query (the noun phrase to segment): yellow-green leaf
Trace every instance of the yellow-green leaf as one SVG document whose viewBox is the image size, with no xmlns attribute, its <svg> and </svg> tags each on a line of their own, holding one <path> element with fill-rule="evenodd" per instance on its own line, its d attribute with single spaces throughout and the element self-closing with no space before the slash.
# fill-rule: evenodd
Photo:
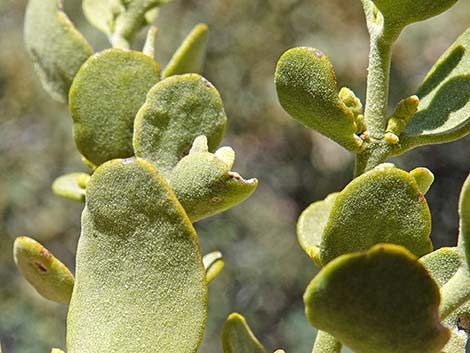
<svg viewBox="0 0 470 353">
<path fill-rule="evenodd" d="M 90 23 L 108 36 L 114 47 L 128 49 L 135 34 L 146 25 L 151 23 L 155 20 L 157 7 L 172 1 L 173 0 L 134 0 L 130 1 L 110 0 L 83 0 L 83 6 L 84 14 Z"/>
<path fill-rule="evenodd" d="M 206 273 L 206 277 L 207 283 L 211 283 L 222 271 L 225 265 L 224 260 L 222 253 L 218 251 L 216 251 L 206 254 L 203 258 L 203 262 Z"/>
<path fill-rule="evenodd" d="M 53 348 L 51 352 L 52 353 L 66 353 L 60 349 L 57 348 Z"/>
<path fill-rule="evenodd" d="M 195 141 L 189 155 L 183 158 L 172 171 L 169 177 L 169 182 L 191 221 L 195 222 L 224 211 L 246 200 L 254 191 L 258 184 L 257 179 L 244 179 L 237 173 L 230 170 L 234 162 L 235 152 L 229 147 L 222 147 L 213 154 L 208 151 L 207 140 L 205 136 L 199 136 Z"/>
<path fill-rule="evenodd" d="M 328 333 L 324 331 L 319 330 L 316 337 L 315 342 L 312 353 L 340 353 L 342 349 L 342 345 L 335 337 Z"/>
<path fill-rule="evenodd" d="M 232 313 L 226 320 L 223 328 L 222 339 L 223 353 L 267 353 L 264 348 L 254 335 L 247 323 L 244 317 L 237 313 Z"/>
<path fill-rule="evenodd" d="M 329 194 L 325 200 L 317 201 L 313 203 L 303 211 L 298 220 L 297 227 L 297 235 L 299 243 L 308 256 L 314 261 L 317 266 L 321 267 L 320 252 L 320 247 L 324 230 L 328 222 L 330 214 L 336 199 L 338 193 Z"/>
<path fill-rule="evenodd" d="M 377 8 L 383 16 L 383 20 L 384 32 L 388 35 L 396 37 L 405 26 L 412 23 L 425 20 L 438 15 L 446 10 L 456 3 L 458 0 L 363 0 L 366 1 L 371 1 Z"/>
<path fill-rule="evenodd" d="M 279 100 L 283 108 L 294 118 L 306 126 L 315 130 L 330 138 L 349 150 L 358 152 L 363 141 L 355 134 L 357 130 L 354 112 L 339 98 L 334 70 L 327 56 L 317 49 L 302 47 L 288 50 L 282 55 L 277 65 L 275 76 L 276 88 Z"/>
<path fill-rule="evenodd" d="M 66 102 L 72 81 L 83 63 L 93 54 L 93 50 L 86 40 L 74 26 L 62 10 L 62 0 L 29 0 L 25 15 L 24 34 L 27 51 L 31 57 L 42 84 L 51 97 L 61 102 Z"/>
<path fill-rule="evenodd" d="M 214 86 L 198 74 L 184 74 L 170 77 L 156 84 L 148 93 L 145 103 L 139 111 L 135 120 L 134 133 L 134 148 L 136 156 L 146 159 L 156 165 L 160 172 L 165 176 L 175 167 L 179 160 L 188 154 L 194 139 L 201 135 L 207 136 L 210 151 L 214 150 L 220 143 L 225 132 L 226 118 L 221 98 Z"/>
<path fill-rule="evenodd" d="M 67 353 L 100 352 L 140 353 L 169 352 L 180 352 L 195 353 L 202 338 L 207 312 L 207 287 L 202 259 L 196 233 L 174 193 L 153 165 L 144 160 L 131 158 L 123 160 L 114 160 L 99 166 L 88 183 L 86 207 L 82 217 L 82 229 L 77 252 L 77 275 L 67 322 Z"/>
<path fill-rule="evenodd" d="M 457 248 L 441 248 L 427 255 L 420 259 L 438 285 L 442 288 L 457 272 L 462 264 L 462 258 Z M 465 315 L 470 315 L 470 302 L 466 302 L 446 318 L 442 323 L 451 330 L 452 335 L 449 341 L 443 350 L 444 353 L 464 353 L 466 344 L 468 339 L 468 333 L 459 324 L 459 318 Z M 470 286 L 470 281 L 466 282 L 461 282 L 461 286 Z"/>
<path fill-rule="evenodd" d="M 400 141 L 394 153 L 398 154 L 415 147 L 422 145 L 450 142 L 470 133 L 470 28 L 465 31 L 437 62 L 427 75 L 417 93 L 420 100 L 417 113 L 413 116 L 400 137 Z"/>
<path fill-rule="evenodd" d="M 206 52 L 208 32 L 208 27 L 204 24 L 200 24 L 194 27 L 177 50 L 166 67 L 163 72 L 163 77 L 168 77 L 174 75 L 178 75 L 188 73 L 201 73 L 203 66 Z"/>
<path fill-rule="evenodd" d="M 85 197 L 86 185 L 91 175 L 84 173 L 71 173 L 59 177 L 55 179 L 52 185 L 52 189 L 55 194 L 62 197 L 76 201 L 83 202 L 85 201 Z"/>
<path fill-rule="evenodd" d="M 340 341 L 357 353 L 439 353 L 449 339 L 450 333 L 440 322 L 438 312 L 440 299 L 438 286 L 429 275 L 425 268 L 416 257 L 403 247 L 390 244 L 375 245 L 370 251 L 344 255 L 327 264 L 311 282 L 304 295 L 307 317 L 312 325 L 333 335 Z"/>
<path fill-rule="evenodd" d="M 65 304 L 69 303 L 74 284 L 74 280 L 73 276 L 66 266 L 56 258 L 46 248 L 36 241 L 25 236 L 16 238 L 14 245 L 14 260 L 19 270 L 23 276 L 36 290 L 40 294 L 44 297 L 50 300 Z"/>
<path fill-rule="evenodd" d="M 470 272 L 470 174 L 465 181 L 461 191 L 459 203 L 460 226 L 459 229 L 459 247 L 463 253 L 466 261 L 467 268 Z"/>
<path fill-rule="evenodd" d="M 160 67 L 153 59 L 138 51 L 126 51 L 118 49 L 109 49 L 93 56 L 84 64 L 73 82 L 70 92 L 70 108 L 73 121 L 74 136 L 77 147 L 83 156 L 95 165 L 99 165 L 108 160 L 133 156 L 134 152 L 132 147 L 133 129 L 134 120 L 137 112 L 144 102 L 148 91 L 160 78 Z"/>
</svg>

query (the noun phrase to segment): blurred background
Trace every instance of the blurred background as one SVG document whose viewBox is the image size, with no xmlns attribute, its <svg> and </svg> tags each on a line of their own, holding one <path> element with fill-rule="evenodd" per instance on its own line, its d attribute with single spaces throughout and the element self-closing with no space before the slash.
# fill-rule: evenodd
<svg viewBox="0 0 470 353">
<path fill-rule="evenodd" d="M 209 48 L 204 74 L 221 92 L 229 119 L 228 133 L 223 143 L 233 146 L 237 153 L 235 168 L 244 177 L 258 177 L 260 186 L 251 199 L 226 213 L 196 224 L 203 252 L 221 250 L 226 258 L 226 268 L 210 287 L 209 322 L 200 352 L 217 353 L 221 351 L 219 336 L 224 319 L 232 311 L 243 312 L 256 334 L 269 351 L 282 347 L 289 353 L 310 353 L 315 332 L 305 320 L 302 298 L 303 290 L 317 271 L 296 242 L 295 224 L 299 213 L 309 204 L 343 188 L 351 179 L 353 167 L 352 157 L 335 144 L 305 128 L 288 117 L 277 102 L 273 82 L 276 61 L 284 51 L 295 46 L 311 46 L 319 48 L 329 56 L 335 68 L 340 86 L 349 86 L 364 101 L 368 46 L 368 38 L 360 1 L 324 0 L 176 0 L 161 10 L 158 21 L 157 60 L 165 64 L 184 36 L 196 23 L 205 22 L 210 26 Z M 13 263 L 12 246 L 15 236 L 28 235 L 41 242 L 69 266 L 74 269 L 74 254 L 80 230 L 79 222 L 82 205 L 55 197 L 49 188 L 55 177 L 67 172 L 85 170 L 74 147 L 67 107 L 51 100 L 41 87 L 24 48 L 21 28 L 26 0 L 0 0 L 0 337 L 5 353 L 37 353 L 50 352 L 51 347 L 64 347 L 66 308 L 43 299 L 20 277 Z M 394 46 L 391 80 L 391 108 L 401 99 L 413 93 L 432 64 L 469 24 L 470 0 L 461 0 L 450 10 L 436 18 L 408 27 Z M 419 148 L 393 161 L 404 170 L 426 165 L 435 173 L 436 180 L 427 197 L 433 216 L 433 240 L 436 247 L 455 245 L 458 224 L 457 205 L 459 190 L 470 169 L 470 137 L 450 144 Z M 85 22 L 79 0 L 67 0 L 65 11 L 98 51 L 109 46 L 104 36 Z M 143 39 L 142 34 L 137 42 L 139 49 Z"/>
</svg>

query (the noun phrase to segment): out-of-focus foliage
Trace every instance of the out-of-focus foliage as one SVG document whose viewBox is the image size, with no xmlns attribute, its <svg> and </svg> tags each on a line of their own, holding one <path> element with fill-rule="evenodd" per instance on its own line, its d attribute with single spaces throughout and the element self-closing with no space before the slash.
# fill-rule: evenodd
<svg viewBox="0 0 470 353">
<path fill-rule="evenodd" d="M 273 77 L 276 62 L 285 50 L 294 46 L 318 47 L 328 53 L 340 81 L 337 86 L 349 86 L 363 101 L 367 61 L 368 41 L 360 2 L 311 0 L 177 0 L 161 9 L 157 26 L 166 30 L 157 37 L 156 56 L 164 65 L 181 41 L 196 23 L 206 22 L 210 29 L 207 57 L 204 74 L 217 88 L 224 100 L 228 121 L 228 135 L 224 141 L 245 158 L 234 166 L 239 173 L 257 177 L 260 181 L 260 187 L 250 200 L 227 213 L 196 224 L 204 253 L 218 249 L 225 254 L 225 269 L 210 286 L 208 325 L 201 350 L 207 353 L 220 353 L 220 329 L 230 311 L 247 312 L 251 327 L 269 351 L 281 346 L 289 353 L 304 353 L 311 349 L 314 333 L 307 323 L 301 298 L 305 285 L 313 276 L 314 267 L 298 245 L 295 235 L 295 225 L 298 214 L 313 200 L 322 200 L 330 193 L 340 191 L 351 178 L 352 160 L 341 148 L 304 128 L 284 113 L 275 96 Z M 51 192 L 51 183 L 59 175 L 78 170 L 85 171 L 72 139 L 72 123 L 65 106 L 56 103 L 42 90 L 23 45 L 22 28 L 26 0 L 0 0 L 0 193 L 0 340 L 6 353 L 34 353 L 49 352 L 51 346 L 64 347 L 65 307 L 42 299 L 20 277 L 14 266 L 11 250 L 16 234 L 27 234 L 37 238 L 72 270 L 82 204 L 58 198 Z M 468 1 L 462 0 L 447 12 L 430 21 L 414 24 L 401 35 L 394 49 L 391 89 L 391 107 L 405 96 L 413 94 L 432 64 L 468 25 Z M 435 175 L 437 179 L 426 196 L 433 218 L 433 240 L 436 247 L 456 244 L 458 194 L 470 164 L 470 139 L 466 138 L 453 144 L 416 149 L 395 162 L 406 171 L 425 164 Z M 97 51 L 108 46 L 106 36 L 84 22 L 80 1 L 65 1 L 65 11 Z M 141 32 L 140 37 L 139 50 L 145 33 Z"/>
</svg>

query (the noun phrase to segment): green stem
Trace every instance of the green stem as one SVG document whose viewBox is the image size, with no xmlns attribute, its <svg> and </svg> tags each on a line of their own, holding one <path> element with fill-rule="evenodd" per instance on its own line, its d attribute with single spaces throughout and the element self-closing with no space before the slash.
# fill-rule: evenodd
<svg viewBox="0 0 470 353">
<path fill-rule="evenodd" d="M 356 155 L 354 177 L 356 177 L 384 162 L 392 152 L 392 146 L 384 141 L 377 141 L 373 142 L 369 142 L 364 151 Z"/>
<path fill-rule="evenodd" d="M 457 309 L 466 302 L 470 299 L 470 275 L 468 271 L 464 268 L 460 268 L 454 275 L 441 289 L 441 296 L 442 300 L 440 306 L 440 318 L 442 322 L 445 319 Z"/>
<path fill-rule="evenodd" d="M 342 346 L 341 344 L 335 337 L 324 331 L 319 330 L 317 334 L 315 342 L 312 353 L 340 353 Z"/>
</svg>

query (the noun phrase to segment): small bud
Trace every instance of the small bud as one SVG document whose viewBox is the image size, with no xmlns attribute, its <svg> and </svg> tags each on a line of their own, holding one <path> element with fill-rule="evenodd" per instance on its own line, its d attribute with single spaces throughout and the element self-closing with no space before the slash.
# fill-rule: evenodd
<svg viewBox="0 0 470 353">
<path fill-rule="evenodd" d="M 432 184 L 434 180 L 434 176 L 432 172 L 426 168 L 420 167 L 409 172 L 413 176 L 417 183 L 419 189 L 422 194 L 426 194 Z"/>
<path fill-rule="evenodd" d="M 384 137 L 386 142 L 389 144 L 394 145 L 398 143 L 399 141 L 399 137 L 395 134 L 391 132 L 387 132 Z"/>
</svg>

